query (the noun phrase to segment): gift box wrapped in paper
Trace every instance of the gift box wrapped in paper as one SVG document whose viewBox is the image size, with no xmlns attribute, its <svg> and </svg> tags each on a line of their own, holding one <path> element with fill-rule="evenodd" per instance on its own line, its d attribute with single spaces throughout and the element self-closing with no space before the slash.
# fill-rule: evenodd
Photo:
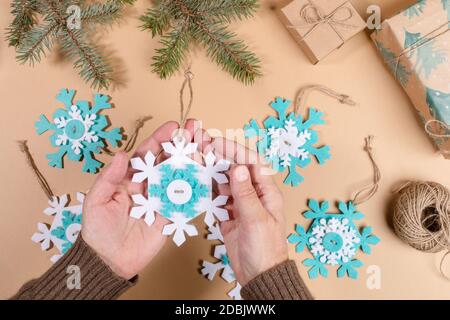
<svg viewBox="0 0 450 320">
<path fill-rule="evenodd" d="M 345 42 L 358 33 L 365 29 L 366 24 L 350 2 L 345 0 L 294 0 L 281 9 L 279 14 L 282 21 L 300 45 L 302 49 L 314 65 L 332 52 L 342 46 Z"/>
<path fill-rule="evenodd" d="M 393 17 L 384 21 L 380 30 L 375 31 L 371 36 L 383 59 L 396 79 L 406 92 L 417 111 L 422 122 L 422 129 L 429 135 L 445 158 L 450 159 L 450 33 L 449 29 L 450 23 L 450 0 L 422 0 Z"/>
</svg>

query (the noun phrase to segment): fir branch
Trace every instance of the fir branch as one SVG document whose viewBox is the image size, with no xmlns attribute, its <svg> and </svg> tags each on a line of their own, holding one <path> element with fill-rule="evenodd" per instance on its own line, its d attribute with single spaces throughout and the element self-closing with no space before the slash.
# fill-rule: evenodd
<svg viewBox="0 0 450 320">
<path fill-rule="evenodd" d="M 243 41 L 237 39 L 235 34 L 227 30 L 227 24 L 231 21 L 250 17 L 257 8 L 257 0 L 205 0 L 201 1 L 195 0 L 161 0 L 155 6 L 147 11 L 145 15 L 140 18 L 143 23 L 142 28 L 150 30 L 153 38 L 157 35 L 161 36 L 160 43 L 162 47 L 156 50 L 156 54 L 153 58 L 153 70 L 163 79 L 168 77 L 178 70 L 188 49 L 188 43 L 192 40 L 204 46 L 209 56 L 226 71 L 230 73 L 233 77 L 247 84 L 253 83 L 255 79 L 261 75 L 260 68 L 260 62 L 256 55 L 249 50 Z M 187 31 L 180 33 L 177 29 L 180 24 L 187 24 Z"/>
<path fill-rule="evenodd" d="M 146 30 L 144 29 L 149 29 L 152 33 L 152 37 L 159 35 L 161 36 L 164 31 L 167 30 L 170 25 L 171 15 L 172 10 L 171 9 L 171 1 L 159 1 L 154 8 L 148 9 L 146 13 L 140 17 L 141 23 L 142 21 L 141 29 Z"/>
<path fill-rule="evenodd" d="M 13 0 L 11 3 L 11 13 L 14 17 L 14 20 L 10 24 L 6 30 L 6 36 L 9 46 L 18 47 L 22 41 L 24 34 L 30 30 L 34 26 L 36 22 L 37 4 L 37 0 Z"/>
<path fill-rule="evenodd" d="M 74 62 L 73 67 L 77 69 L 81 77 L 95 88 L 108 88 L 112 75 L 112 70 L 107 59 L 101 55 L 100 49 L 88 40 L 94 25 L 112 24 L 122 16 L 123 9 L 127 5 L 133 4 L 136 0 L 108 0 L 101 3 L 84 0 L 14 0 L 12 5 L 13 9 L 14 21 L 10 24 L 18 30 L 18 22 L 27 21 L 24 16 L 32 17 L 25 12 L 33 12 L 33 25 L 28 24 L 28 31 L 21 33 L 15 32 L 23 37 L 16 49 L 18 62 L 23 63 L 28 62 L 33 65 L 49 52 L 54 43 L 58 42 L 66 56 Z M 71 5 L 77 5 L 81 7 L 81 15 L 82 29 L 73 29 L 67 25 L 68 14 L 66 10 Z M 11 26 L 7 33 L 12 44 L 19 43 L 13 36 Z M 24 7 L 20 7 L 18 3 L 27 4 L 28 11 L 24 11 Z M 40 19 L 35 19 L 34 14 L 40 14 Z"/>
<path fill-rule="evenodd" d="M 203 16 L 207 19 L 211 18 L 215 19 L 219 18 L 230 22 L 234 20 L 240 20 L 251 17 L 256 10 L 259 6 L 257 0 L 205 0 L 200 2 L 201 4 L 198 14 Z"/>
<path fill-rule="evenodd" d="M 51 12 L 56 18 L 59 21 L 61 29 L 61 45 L 63 50 L 69 58 L 74 58 L 78 56 L 74 63 L 74 67 L 79 70 L 79 75 L 87 82 L 91 82 L 92 88 L 108 88 L 111 77 L 110 78 L 111 69 L 98 52 L 98 50 L 91 44 L 90 46 L 84 41 L 81 30 L 72 30 L 67 27 L 65 16 L 62 15 L 61 11 L 53 0 L 47 0 Z"/>
<path fill-rule="evenodd" d="M 212 24 L 208 26 L 200 20 L 196 20 L 195 22 L 194 32 L 196 39 L 204 43 L 207 49 L 207 54 L 213 58 L 223 69 L 231 74 L 235 78 L 246 84 L 252 84 L 256 77 L 260 76 L 259 60 L 254 53 L 248 50 L 243 41 L 235 39 L 236 35 L 228 30 L 220 23 Z"/>
<path fill-rule="evenodd" d="M 184 58 L 188 48 L 189 42 L 188 24 L 185 22 L 177 29 L 172 30 L 171 32 L 161 37 L 160 42 L 163 48 L 156 49 L 156 55 L 154 56 L 152 65 L 153 71 L 160 75 L 161 78 L 165 79 L 174 73 L 180 66 Z"/>
<path fill-rule="evenodd" d="M 81 19 L 84 24 L 92 24 L 96 23 L 101 25 L 108 24 L 112 24 L 118 21 L 122 16 L 122 10 L 126 4 L 131 4 L 135 2 L 135 0 L 110 0 L 104 3 L 97 3 L 91 4 L 87 6 L 86 5 L 81 7 Z"/>
<path fill-rule="evenodd" d="M 61 47 L 63 51 L 70 59 L 74 59 L 74 68 L 79 70 L 79 74 L 86 82 L 90 82 L 92 87 L 95 89 L 107 89 L 111 80 L 111 76 L 112 70 L 110 66 L 100 54 L 98 48 L 91 43 L 87 43 L 83 38 L 83 36 L 80 30 L 71 30 L 67 29 L 65 33 L 62 34 L 61 39 Z"/>
<path fill-rule="evenodd" d="M 17 50 L 17 61 L 21 63 L 29 62 L 30 65 L 33 65 L 37 62 L 41 62 L 41 56 L 45 54 L 46 51 L 50 51 L 53 45 L 55 36 L 59 25 L 55 22 L 50 22 L 44 25 L 39 25 L 34 27 L 29 31 L 26 34 L 23 41 L 20 45 Z"/>
</svg>

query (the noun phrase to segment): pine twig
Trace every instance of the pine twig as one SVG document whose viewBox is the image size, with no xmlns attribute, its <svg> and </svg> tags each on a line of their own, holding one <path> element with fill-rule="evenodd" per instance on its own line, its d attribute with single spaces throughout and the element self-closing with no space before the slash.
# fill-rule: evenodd
<svg viewBox="0 0 450 320">
<path fill-rule="evenodd" d="M 184 59 L 190 42 L 201 44 L 205 47 L 209 56 L 226 71 L 235 78 L 246 84 L 252 84 L 257 77 L 261 76 L 260 67 L 260 62 L 256 55 L 249 50 L 243 41 L 237 39 L 235 34 L 227 30 L 227 23 L 236 20 L 240 20 L 250 17 L 258 6 L 256 0 L 160 0 L 140 18 L 143 23 L 142 28 L 151 31 L 153 37 L 159 34 L 161 46 L 153 57 L 152 69 L 163 79 L 168 77 L 178 70 Z"/>
</svg>

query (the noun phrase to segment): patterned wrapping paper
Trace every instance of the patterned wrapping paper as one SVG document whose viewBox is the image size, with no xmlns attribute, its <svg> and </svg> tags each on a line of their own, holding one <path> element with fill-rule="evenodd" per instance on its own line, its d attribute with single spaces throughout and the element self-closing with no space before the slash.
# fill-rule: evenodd
<svg viewBox="0 0 450 320">
<path fill-rule="evenodd" d="M 416 109 L 422 122 L 422 128 L 430 137 L 446 159 L 450 159 L 450 19 L 450 0 L 422 0 L 393 17 L 384 21 L 380 30 L 374 32 L 371 36 L 384 61 L 399 83 L 403 87 Z"/>
</svg>

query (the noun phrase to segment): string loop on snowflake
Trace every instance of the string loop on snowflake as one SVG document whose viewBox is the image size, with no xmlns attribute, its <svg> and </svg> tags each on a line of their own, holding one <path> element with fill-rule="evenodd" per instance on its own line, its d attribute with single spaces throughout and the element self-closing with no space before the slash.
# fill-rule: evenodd
<svg viewBox="0 0 450 320">
<path fill-rule="evenodd" d="M 349 95 L 345 94 L 339 93 L 325 86 L 321 85 L 314 84 L 314 85 L 305 86 L 298 91 L 295 101 L 294 112 L 296 115 L 302 107 L 306 106 L 306 102 L 309 94 L 313 91 L 318 91 L 331 97 L 336 99 L 342 104 L 346 104 L 352 106 L 356 106 L 357 104 Z"/>
<path fill-rule="evenodd" d="M 18 142 L 20 150 L 24 153 L 26 157 L 27 163 L 30 166 L 34 173 L 37 179 L 39 184 L 47 197 L 51 201 L 55 195 L 54 194 L 49 184 L 44 176 L 37 166 L 34 159 L 33 158 L 30 151 L 26 140 L 22 140 Z"/>
</svg>

